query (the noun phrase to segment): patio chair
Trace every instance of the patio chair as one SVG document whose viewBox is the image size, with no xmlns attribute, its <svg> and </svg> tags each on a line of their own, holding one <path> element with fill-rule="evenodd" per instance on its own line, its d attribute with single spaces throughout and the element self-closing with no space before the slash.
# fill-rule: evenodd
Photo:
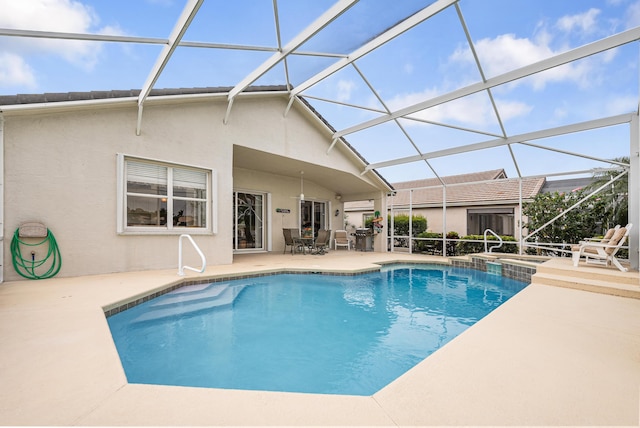
<svg viewBox="0 0 640 428">
<path fill-rule="evenodd" d="M 284 249 L 283 254 L 287 252 L 287 247 L 291 247 L 291 253 L 293 254 L 298 250 L 304 253 L 304 246 L 300 238 L 299 230 L 296 228 L 283 228 L 283 233 L 285 241 L 285 245 Z"/>
<path fill-rule="evenodd" d="M 324 255 L 329 248 L 331 235 L 331 230 L 320 229 L 318 232 L 314 245 L 314 250 L 313 254 Z"/>
<path fill-rule="evenodd" d="M 624 244 L 633 225 L 631 223 L 624 227 L 620 228 L 615 231 L 610 239 L 606 242 L 596 242 L 584 241 L 577 246 L 572 247 L 573 265 L 577 267 L 581 257 L 585 257 L 585 263 L 599 264 L 607 266 L 614 265 L 621 271 L 625 272 L 629 270 L 622 266 L 619 260 L 615 257 L 617 253 Z"/>
<path fill-rule="evenodd" d="M 334 247 L 337 251 L 338 247 L 346 247 L 348 251 L 349 249 L 350 251 L 351 242 L 348 238 L 348 235 L 346 230 L 336 230 L 334 234 Z"/>
</svg>

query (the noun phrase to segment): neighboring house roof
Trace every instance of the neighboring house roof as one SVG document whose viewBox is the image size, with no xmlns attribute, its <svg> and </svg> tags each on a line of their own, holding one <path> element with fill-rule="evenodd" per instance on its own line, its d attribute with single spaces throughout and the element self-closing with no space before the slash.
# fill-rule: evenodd
<svg viewBox="0 0 640 428">
<path fill-rule="evenodd" d="M 442 181 L 446 184 L 469 183 L 503 178 L 507 178 L 504 169 L 493 170 L 471 173 L 441 177 Z M 392 183 L 395 189 L 404 189 L 425 187 L 434 186 L 439 186 L 442 184 L 439 178 L 427 178 L 429 179 L 413 180 L 396 183 Z"/>
<path fill-rule="evenodd" d="M 456 185 L 450 185 L 446 187 L 446 198 L 448 206 L 497 204 L 518 203 L 520 192 L 519 179 L 496 179 L 492 181 L 465 183 L 460 183 Z M 438 207 L 442 206 L 443 193 L 442 186 L 437 187 L 421 188 L 414 189 L 411 196 L 411 202 L 414 207 Z M 545 181 L 545 178 L 523 178 L 522 183 L 522 200 L 529 200 L 539 193 Z M 395 206 L 408 206 L 410 198 L 409 191 L 398 191 L 390 202 Z"/>
<path fill-rule="evenodd" d="M 518 203 L 520 195 L 519 179 L 508 179 L 503 169 L 444 177 L 440 177 L 446 184 L 447 206 L 493 205 Z M 442 183 L 436 178 L 409 181 L 391 184 L 397 190 L 394 197 L 390 198 L 389 203 L 397 207 L 408 207 L 410 200 L 413 207 L 441 207 L 443 196 Z M 540 192 L 545 182 L 545 178 L 522 178 L 522 200 L 529 200 Z M 373 206 L 370 201 L 345 202 L 345 211 L 361 211 L 371 210 Z M 412 192 L 406 191 L 413 188 Z"/>
<path fill-rule="evenodd" d="M 570 193 L 584 188 L 593 183 L 594 179 L 591 177 L 586 177 L 582 178 L 558 180 L 546 181 L 546 182 L 541 191 L 541 193 L 551 193 L 556 192 L 561 193 Z"/>
</svg>

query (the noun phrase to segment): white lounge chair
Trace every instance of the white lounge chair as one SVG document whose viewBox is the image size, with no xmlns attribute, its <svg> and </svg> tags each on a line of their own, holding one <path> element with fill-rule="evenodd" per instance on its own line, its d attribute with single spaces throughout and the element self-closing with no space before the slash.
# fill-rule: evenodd
<svg viewBox="0 0 640 428">
<path fill-rule="evenodd" d="M 585 257 L 585 263 L 599 264 L 609 266 L 613 264 L 621 271 L 625 272 L 629 270 L 622 266 L 618 259 L 615 257 L 617 253 L 624 244 L 633 225 L 628 223 L 627 227 L 618 228 L 607 242 L 599 242 L 583 241 L 577 246 L 572 247 L 573 265 L 577 267 L 581 257 Z"/>
<path fill-rule="evenodd" d="M 595 238 L 597 237 L 589 238 L 584 238 L 578 245 L 578 246 L 584 243 L 592 243 L 596 242 L 601 243 L 608 243 L 615 233 L 621 227 L 620 225 L 616 225 L 615 227 L 608 230 L 602 238 Z M 572 252 L 574 248 L 575 247 L 577 246 L 572 246 Z"/>
<path fill-rule="evenodd" d="M 337 251 L 338 247 L 346 247 L 348 251 L 349 249 L 350 251 L 351 242 L 348 238 L 348 235 L 346 230 L 336 230 L 334 234 L 334 247 Z"/>
</svg>

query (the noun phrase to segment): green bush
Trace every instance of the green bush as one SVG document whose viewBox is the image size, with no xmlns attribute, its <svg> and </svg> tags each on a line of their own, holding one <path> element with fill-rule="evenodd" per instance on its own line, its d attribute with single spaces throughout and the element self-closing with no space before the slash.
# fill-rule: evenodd
<svg viewBox="0 0 640 428">
<path fill-rule="evenodd" d="M 484 252 L 484 235 L 468 235 L 461 238 L 464 240 L 477 240 L 483 242 L 474 242 L 460 241 L 457 245 L 457 250 L 458 254 L 463 255 L 467 254 L 480 253 Z M 513 236 L 501 236 L 501 238 L 504 242 L 502 246 L 494 251 L 496 252 L 507 253 L 518 253 L 518 245 L 506 244 L 506 242 L 517 242 Z M 487 241 L 497 241 L 498 239 L 492 235 L 487 236 Z M 492 244 L 488 244 L 488 248 L 490 248 Z"/>
<path fill-rule="evenodd" d="M 604 233 L 609 227 L 613 227 L 606 215 L 607 211 L 605 198 L 597 197 L 589 200 L 570 211 L 560 218 L 540 230 L 533 239 L 529 238 L 528 242 L 559 243 L 576 243 L 585 237 L 589 237 Z M 529 231 L 533 231 L 541 227 L 556 216 L 576 203 L 586 194 L 581 190 L 565 194 L 561 194 L 557 192 L 540 194 L 536 195 L 533 201 L 523 205 L 523 214 L 527 216 L 528 220 L 524 225 Z M 527 252 L 538 253 L 535 249 L 528 249 Z"/>
<path fill-rule="evenodd" d="M 415 237 L 420 238 L 431 238 L 426 240 L 414 240 L 414 251 L 432 254 L 442 254 L 442 233 L 426 232 L 422 232 Z M 452 256 L 457 255 L 457 242 L 448 240 L 459 239 L 459 235 L 456 231 L 451 231 L 446 234 L 447 240 L 447 255 Z"/>
<path fill-rule="evenodd" d="M 409 236 L 409 215 L 400 214 L 393 217 L 393 224 L 394 228 L 393 230 L 394 236 Z M 427 219 L 421 215 L 412 215 L 412 237 L 415 237 L 426 231 L 427 227 Z M 407 247 L 408 245 L 405 239 L 397 239 L 395 245 L 396 247 L 401 246 Z M 388 236 L 391 236 L 391 216 L 388 219 Z M 369 227 L 371 223 L 370 222 L 364 226 Z"/>
</svg>

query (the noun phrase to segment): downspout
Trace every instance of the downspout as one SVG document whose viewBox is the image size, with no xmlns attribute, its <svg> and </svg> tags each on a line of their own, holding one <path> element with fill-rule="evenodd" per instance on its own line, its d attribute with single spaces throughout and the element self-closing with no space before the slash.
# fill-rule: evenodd
<svg viewBox="0 0 640 428">
<path fill-rule="evenodd" d="M 4 279 L 4 117 L 0 111 L 0 283 L 3 283 Z"/>
</svg>

